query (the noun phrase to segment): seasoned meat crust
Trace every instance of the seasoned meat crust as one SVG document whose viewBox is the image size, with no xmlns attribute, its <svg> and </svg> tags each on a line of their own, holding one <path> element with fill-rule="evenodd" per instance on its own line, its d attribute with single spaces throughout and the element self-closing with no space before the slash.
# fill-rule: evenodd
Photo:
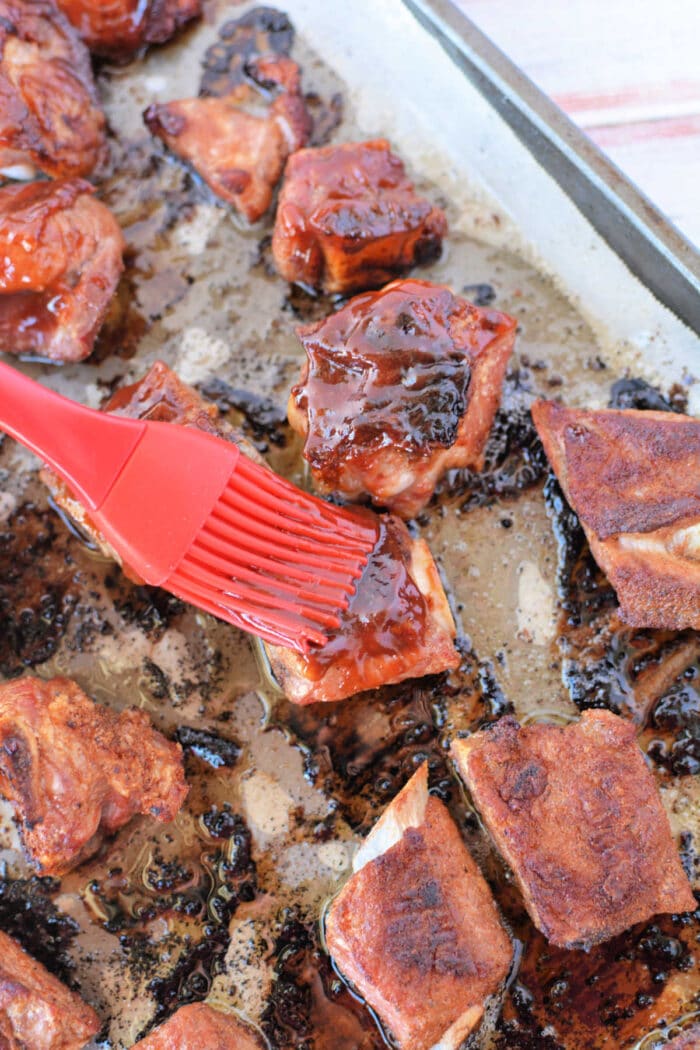
<svg viewBox="0 0 700 1050">
<path fill-rule="evenodd" d="M 681 864 L 655 782 L 637 745 L 634 725 L 605 710 L 588 711 L 574 724 L 563 727 L 541 723 L 521 727 L 512 717 L 502 719 L 493 728 L 454 742 L 451 749 L 459 770 L 499 851 L 514 873 L 533 922 L 552 943 L 567 948 L 587 948 L 659 913 L 694 910 L 697 905 Z"/>
<path fill-rule="evenodd" d="M 161 821 L 173 821 L 187 794 L 181 748 L 153 729 L 146 713 L 134 708 L 119 712 L 97 705 L 70 679 L 56 678 L 49 681 L 27 677 L 0 684 L 0 792 L 14 804 L 26 850 L 42 874 L 60 875 L 74 867 L 98 848 L 101 834 L 112 834 L 138 813 L 150 815 Z"/>
<path fill-rule="evenodd" d="M 233 1014 L 226 1014 L 212 1008 L 204 1003 L 194 1003 L 182 1007 L 149 1035 L 134 1045 L 133 1050 L 208 1050 L 262 1050 L 262 1045 L 251 1029 L 243 1024 Z"/>
<path fill-rule="evenodd" d="M 289 423 L 306 438 L 304 452 L 317 487 L 324 492 L 339 491 L 353 499 L 367 495 L 403 517 L 413 517 L 429 500 L 442 473 L 456 467 L 482 468 L 485 443 L 500 401 L 502 381 L 515 341 L 516 320 L 495 310 L 483 310 L 452 294 L 447 287 L 407 278 L 393 282 L 380 291 L 356 296 L 343 308 L 319 322 L 296 329 L 307 355 L 299 383 L 292 389 L 288 407 Z"/>
<path fill-rule="evenodd" d="M 0 256 L 0 348 L 6 352 L 38 356 L 59 362 L 80 361 L 90 354 L 123 269 L 124 238 L 117 221 L 106 206 L 94 198 L 91 185 L 80 179 L 61 179 L 54 182 L 43 181 L 0 188 L 0 241 L 3 247 Z"/>
<path fill-rule="evenodd" d="M 287 157 L 307 141 L 310 130 L 310 121 L 301 92 L 300 75 L 298 65 L 286 56 L 269 56 L 254 60 L 249 67 L 251 82 L 240 84 L 227 96 L 189 99 L 151 105 L 144 113 L 144 121 L 152 133 L 162 139 L 170 149 L 194 168 L 218 196 L 232 204 L 251 222 L 257 221 L 269 209 L 274 189 L 282 174 Z"/>
<path fill-rule="evenodd" d="M 537 401 L 532 408 L 533 418 L 550 463 L 568 500 L 579 517 L 594 556 L 616 590 L 623 619 L 634 626 L 671 629 L 700 628 L 700 420 L 674 413 L 634 410 L 584 410 L 567 408 L 553 402 Z"/>
<path fill-rule="evenodd" d="M 88 176 L 106 156 L 105 119 L 99 105 L 88 52 L 72 27 L 50 0 L 0 0 L 0 176 L 28 178 L 40 171 L 52 176 Z"/>
<path fill-rule="evenodd" d="M 345 293 L 379 287 L 423 260 L 436 254 L 448 229 L 444 213 L 414 191 L 400 158 L 391 152 L 387 140 L 376 140 L 300 150 L 288 160 L 279 200 L 271 250 L 279 273 L 287 280 L 327 291 Z"/>
<path fill-rule="evenodd" d="M 455 626 L 436 566 L 425 541 L 412 539 L 402 521 L 390 516 L 379 517 L 380 536 L 346 609 L 341 615 L 340 627 L 330 632 L 322 650 L 306 655 L 270 644 L 267 649 L 274 675 L 289 699 L 300 704 L 336 701 L 365 690 L 415 677 L 438 673 L 459 666 L 460 658 L 454 646 Z"/>
<path fill-rule="evenodd" d="M 100 1030 L 102 1023 L 95 1011 L 29 955 L 11 938 L 0 931 L 0 1047 L 4 1050 L 79 1050 Z"/>
<path fill-rule="evenodd" d="M 498 991 L 509 971 L 512 947 L 500 921 L 488 886 L 464 844 L 444 804 L 427 793 L 427 765 L 423 766 L 388 807 L 355 860 L 355 872 L 331 906 L 326 923 L 327 948 L 342 973 L 352 982 L 392 1034 L 400 1050 L 427 1050 L 437 1045 L 443 1050 L 455 1050 L 480 1022 L 486 1000 Z"/>
<path fill-rule="evenodd" d="M 57 5 L 72 23 L 91 51 L 116 59 L 128 59 L 135 52 L 151 44 L 163 43 L 172 37 L 188 22 L 201 14 L 203 5 L 201 0 L 134 0 L 57 0 Z"/>
</svg>

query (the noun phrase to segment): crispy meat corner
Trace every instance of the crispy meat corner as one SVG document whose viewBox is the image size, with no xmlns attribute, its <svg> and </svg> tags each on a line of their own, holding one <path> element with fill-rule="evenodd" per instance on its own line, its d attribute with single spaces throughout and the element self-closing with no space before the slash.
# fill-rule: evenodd
<svg viewBox="0 0 700 1050">
<path fill-rule="evenodd" d="M 173 820 L 187 795 L 181 748 L 154 730 L 146 713 L 134 708 L 119 712 L 93 703 L 72 680 L 57 677 L 47 681 L 29 676 L 0 684 L 0 792 L 14 804 L 26 851 L 43 874 L 62 875 L 97 850 L 103 834 L 112 834 L 139 812 L 165 822 Z"/>
<path fill-rule="evenodd" d="M 458 768 L 497 847 L 514 874 L 533 922 L 553 944 L 567 948 L 590 948 L 659 913 L 693 911 L 697 905 L 679 857 L 655 782 L 637 745 L 634 725 L 605 710 L 588 710 L 578 722 L 564 727 L 540 723 L 521 727 L 514 718 L 503 718 L 492 728 L 453 742 L 452 752 Z"/>
<path fill-rule="evenodd" d="M 700 630 L 700 420 L 670 412 L 631 410 L 584 410 L 568 408 L 554 402 L 538 401 L 532 407 L 533 419 L 551 465 L 567 499 L 579 517 L 594 556 L 616 590 L 623 620 L 636 627 Z"/>
<path fill-rule="evenodd" d="M 428 793 L 425 763 L 388 807 L 354 859 L 354 873 L 332 905 L 327 918 L 326 937 L 328 949 L 339 969 L 372 1007 L 401 1050 L 456 1050 L 481 1021 L 488 1000 L 499 991 L 508 973 L 512 954 L 511 942 L 501 924 L 491 893 L 444 804 Z"/>
<path fill-rule="evenodd" d="M 92 52 L 119 60 L 126 60 L 141 49 L 153 44 L 163 43 L 180 31 L 187 23 L 201 15 L 204 0 L 106 0 L 56 0 L 58 6 L 74 26 Z"/>
<path fill-rule="evenodd" d="M 102 1022 L 94 1010 L 20 947 L 12 938 L 0 931 L 0 1046 L 9 1050 L 80 1050 L 101 1028 Z"/>
</svg>

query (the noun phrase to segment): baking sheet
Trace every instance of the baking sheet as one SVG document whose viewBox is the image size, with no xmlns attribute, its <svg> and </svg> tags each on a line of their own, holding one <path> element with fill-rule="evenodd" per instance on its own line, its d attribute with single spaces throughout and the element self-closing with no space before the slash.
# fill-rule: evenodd
<svg viewBox="0 0 700 1050">
<path fill-rule="evenodd" d="M 344 115 L 335 140 L 387 135 L 406 160 L 420 187 L 446 207 L 451 232 L 440 261 L 415 273 L 477 298 L 494 292 L 494 305 L 519 319 L 518 343 L 485 481 L 459 475 L 416 526 L 438 558 L 458 620 L 464 663 L 455 674 L 405 684 L 323 708 L 298 709 L 287 703 L 271 681 L 260 648 L 240 633 L 148 590 L 134 587 L 55 518 L 36 479 L 34 460 L 7 440 L 2 444 L 2 601 L 14 618 L 4 637 L 0 666 L 5 676 L 27 667 L 42 675 L 69 674 L 101 703 L 141 706 L 169 734 L 188 726 L 216 737 L 187 752 L 191 797 L 173 826 L 135 820 L 97 857 L 57 883 L 37 884 L 17 849 L 5 848 L 0 914 L 6 924 L 18 923 L 17 901 L 30 900 L 49 963 L 73 979 L 106 1020 L 100 1047 L 125 1048 L 178 1003 L 202 998 L 240 1011 L 264 1032 L 271 1047 L 356 1050 L 384 1045 L 374 1019 L 338 980 L 323 953 L 318 915 L 348 875 L 356 843 L 423 758 L 430 757 L 433 788 L 446 798 L 493 884 L 519 946 L 520 972 L 514 972 L 504 1014 L 518 1029 L 482 1037 L 483 1046 L 626 1047 L 697 1009 L 697 927 L 668 919 L 588 954 L 551 951 L 533 931 L 449 768 L 445 752 L 451 738 L 511 709 L 521 718 L 574 719 L 571 691 L 586 692 L 585 670 L 596 667 L 607 696 L 638 720 L 645 747 L 651 738 L 638 705 L 633 652 L 644 643 L 664 667 L 664 640 L 652 633 L 615 631 L 601 580 L 602 607 L 573 633 L 561 615 L 559 586 L 583 595 L 592 571 L 581 554 L 574 584 L 557 573 L 561 555 L 543 495 L 545 464 L 527 426 L 526 406 L 535 392 L 590 407 L 607 404 L 612 382 L 628 368 L 697 405 L 698 340 L 637 282 L 399 1 L 326 3 L 294 0 L 285 6 L 298 30 L 294 54 L 303 65 L 305 89 L 344 98 Z M 113 132 L 114 171 L 100 188 L 124 228 L 131 255 L 118 305 L 91 361 L 64 369 L 23 366 L 55 388 L 96 406 L 117 383 L 133 381 L 158 357 L 219 402 L 283 473 L 305 483 L 298 441 L 284 424 L 284 405 L 302 359 L 293 326 L 330 308 L 291 291 L 269 268 L 269 220 L 250 230 L 146 133 L 140 113 L 150 102 L 196 94 L 202 57 L 221 23 L 252 5 L 210 4 L 206 22 L 133 66 L 102 70 L 100 86 Z M 664 801 L 692 866 L 699 805 L 697 777 L 676 777 L 658 766 Z M 6 839 L 16 846 L 16 833 L 6 812 Z M 697 702 L 698 687 L 688 678 L 689 706 Z M 688 642 L 686 665 L 697 666 L 697 653 Z M 614 651 L 613 672 L 599 666 Z"/>
</svg>

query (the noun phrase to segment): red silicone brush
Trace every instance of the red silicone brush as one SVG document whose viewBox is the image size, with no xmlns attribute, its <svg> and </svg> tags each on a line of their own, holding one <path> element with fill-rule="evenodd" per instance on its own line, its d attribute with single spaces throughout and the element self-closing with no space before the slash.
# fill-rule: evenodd
<svg viewBox="0 0 700 1050">
<path fill-rule="evenodd" d="M 36 453 L 63 478 L 122 561 L 146 581 L 271 642 L 304 651 L 324 644 L 327 630 L 339 626 L 339 611 L 345 608 L 378 535 L 372 520 L 333 506 L 301 491 L 268 469 L 254 463 L 232 443 L 192 429 L 165 423 L 128 419 L 94 411 L 55 394 L 7 365 L 0 364 L 0 428 Z"/>
</svg>

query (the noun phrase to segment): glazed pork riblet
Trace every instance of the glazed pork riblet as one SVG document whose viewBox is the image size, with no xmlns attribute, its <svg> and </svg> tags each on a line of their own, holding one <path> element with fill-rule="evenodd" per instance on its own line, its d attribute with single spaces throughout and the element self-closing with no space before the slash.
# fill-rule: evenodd
<svg viewBox="0 0 700 1050">
<path fill-rule="evenodd" d="M 43 874 L 60 875 L 76 866 L 99 847 L 102 834 L 112 834 L 139 812 L 163 821 L 173 821 L 187 794 L 181 749 L 152 728 L 148 715 L 134 708 L 119 712 L 96 704 L 70 679 L 56 678 L 48 681 L 27 677 L 0 685 L 0 792 L 14 804 L 26 851 Z"/>
<path fill-rule="evenodd" d="M 532 406 L 532 415 L 550 463 L 570 505 L 578 515 L 595 558 L 616 590 L 623 620 L 636 627 L 700 630 L 700 420 L 674 413 L 636 410 L 584 410 L 568 408 L 553 402 L 538 401 Z"/>
<path fill-rule="evenodd" d="M 105 119 L 99 105 L 88 52 L 71 25 L 49 0 L 0 0 L 0 177 L 30 178 L 40 171 L 52 176 L 88 176 L 106 156 Z"/>
<path fill-rule="evenodd" d="M 299 382 L 292 390 L 288 407 L 289 422 L 305 439 L 305 452 L 316 486 L 324 492 L 338 491 L 353 499 L 366 496 L 404 517 L 412 517 L 427 504 L 440 477 L 450 468 L 482 467 L 484 447 L 500 400 L 503 377 L 514 345 L 516 321 L 499 311 L 479 309 L 442 286 L 410 279 L 395 281 L 378 292 L 359 295 L 330 317 L 296 330 L 308 356 Z"/>
<path fill-rule="evenodd" d="M 57 0 L 57 5 L 69 19 L 92 52 L 116 59 L 127 59 L 141 49 L 151 44 L 159 44 L 168 40 L 190 21 L 202 14 L 203 0 L 113 0 Z"/>
<path fill-rule="evenodd" d="M 379 519 L 379 539 L 346 610 L 340 614 L 341 626 L 329 632 L 328 640 L 323 649 L 304 655 L 290 649 L 269 645 L 267 649 L 275 676 L 289 699 L 300 704 L 336 701 L 366 690 L 416 677 L 437 673 L 459 666 L 460 658 L 454 646 L 455 626 L 435 563 L 425 540 L 412 539 L 401 519 L 382 515 Z"/>
<path fill-rule="evenodd" d="M 100 1029 L 103 1023 L 93 1009 L 21 948 L 12 938 L 0 931 L 0 1046 L 5 1050 L 80 1050 Z"/>
<path fill-rule="evenodd" d="M 235 1016 L 216 1010 L 204 1003 L 195 1003 L 181 1007 L 163 1024 L 133 1046 L 133 1050 L 214 1050 L 262 1050 L 262 1043 L 250 1028 L 241 1023 Z"/>
<path fill-rule="evenodd" d="M 0 351 L 37 356 L 60 362 L 80 361 L 90 354 L 123 269 L 124 238 L 117 221 L 106 206 L 94 198 L 91 185 L 80 179 L 61 179 L 54 182 L 44 181 L 0 187 Z"/>
<path fill-rule="evenodd" d="M 415 192 L 400 158 L 391 152 L 388 141 L 382 139 L 299 150 L 288 160 L 273 232 L 272 250 L 277 270 L 286 280 L 330 292 L 346 293 L 379 287 L 422 261 L 435 256 L 448 229 L 443 211 Z"/>
<path fill-rule="evenodd" d="M 521 727 L 512 717 L 504 718 L 492 728 L 453 742 L 451 749 L 459 770 L 499 851 L 514 874 L 533 922 L 553 944 L 567 948 L 588 948 L 660 913 L 692 911 L 697 905 L 681 863 L 654 779 L 636 742 L 635 726 L 608 711 L 588 710 L 577 723 L 563 727 L 541 723 Z"/>
<path fill-rule="evenodd" d="M 372 1007 L 401 1050 L 455 1050 L 480 1023 L 488 1000 L 498 992 L 508 974 L 512 953 L 511 943 L 501 924 L 490 890 L 466 847 L 445 805 L 427 791 L 427 767 L 425 763 L 388 807 L 353 860 L 354 873 L 330 908 L 326 926 L 327 947 L 338 968 Z"/>
<path fill-rule="evenodd" d="M 145 123 L 170 149 L 195 169 L 219 197 L 235 206 L 251 223 L 260 219 L 270 206 L 274 189 L 282 174 L 287 157 L 307 141 L 310 130 L 310 121 L 300 89 L 300 75 L 298 65 L 286 56 L 267 56 L 251 60 L 248 66 L 249 81 L 239 85 L 227 96 L 189 99 L 151 105 L 144 113 Z"/>
<path fill-rule="evenodd" d="M 272 665 L 287 696 L 297 703 L 337 700 L 366 689 L 412 677 L 435 673 L 458 666 L 459 656 L 453 645 L 456 629 L 434 561 L 424 540 L 412 540 L 402 521 L 389 517 L 380 519 L 380 538 L 340 624 L 322 651 L 306 656 L 282 647 L 268 647 Z M 205 401 L 163 364 L 157 362 L 142 381 L 117 391 L 103 408 L 133 418 L 152 419 L 195 427 L 236 442 L 248 457 L 262 463 L 261 457 L 241 434 L 219 417 L 216 406 Z M 61 480 L 45 468 L 41 475 L 57 504 L 69 514 L 78 525 L 109 557 L 119 560 L 91 522 L 83 507 L 73 498 Z M 138 579 L 128 566 L 122 566 L 128 577 Z"/>
</svg>

